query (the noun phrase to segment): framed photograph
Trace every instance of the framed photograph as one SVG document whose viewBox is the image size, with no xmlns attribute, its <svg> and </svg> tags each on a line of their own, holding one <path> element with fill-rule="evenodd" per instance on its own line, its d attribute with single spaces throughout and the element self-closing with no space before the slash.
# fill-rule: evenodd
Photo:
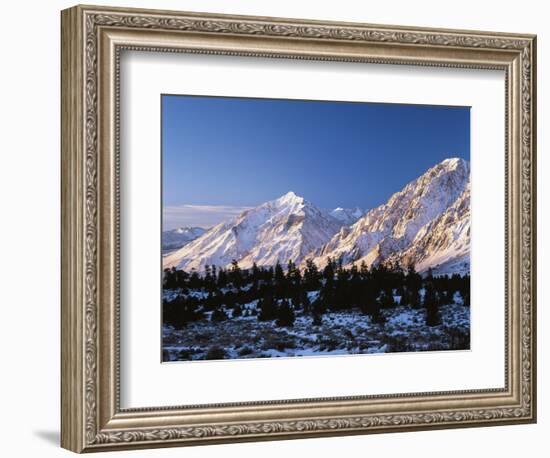
<svg viewBox="0 0 550 458">
<path fill-rule="evenodd" d="M 62 447 L 78 452 L 536 422 L 535 171 L 536 38 L 526 35 L 84 6 L 62 11 Z"/>
</svg>

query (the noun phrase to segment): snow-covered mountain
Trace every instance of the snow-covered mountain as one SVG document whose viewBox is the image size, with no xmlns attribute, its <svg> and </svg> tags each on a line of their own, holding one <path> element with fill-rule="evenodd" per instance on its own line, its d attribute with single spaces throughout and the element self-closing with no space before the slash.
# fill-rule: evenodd
<svg viewBox="0 0 550 458">
<path fill-rule="evenodd" d="M 417 269 L 422 272 L 431 267 L 436 274 L 450 274 L 454 273 L 465 274 L 470 272 L 470 183 L 469 182 L 461 195 L 446 211 L 426 225 L 419 231 L 409 248 L 403 252 L 397 253 L 394 257 L 390 256 L 389 261 L 393 258 L 406 266 L 411 260 L 415 264 Z"/>
<path fill-rule="evenodd" d="M 344 225 L 349 226 L 353 224 L 360 218 L 365 214 L 365 211 L 359 208 L 350 209 L 346 208 L 339 207 L 332 210 L 329 214 L 333 217 L 339 221 Z"/>
<path fill-rule="evenodd" d="M 162 232 L 162 251 L 165 252 L 178 249 L 201 236 L 206 232 L 206 229 L 199 227 L 182 227 Z"/>
<path fill-rule="evenodd" d="M 271 266 L 279 262 L 284 265 L 290 260 L 303 265 L 306 259 L 312 259 L 321 269 L 329 258 L 341 259 L 344 265 L 359 264 L 364 261 L 368 266 L 382 262 L 414 263 L 420 273 L 432 268 L 436 274 L 469 272 L 470 236 L 470 167 L 468 162 L 457 157 L 445 160 L 431 168 L 391 197 L 388 202 L 361 215 L 362 211 L 339 208 L 329 213 L 323 212 L 305 199 L 290 192 L 279 198 L 244 212 L 237 217 L 217 225 L 176 251 L 166 255 L 163 260 L 164 267 L 175 267 L 186 270 L 194 269 L 201 270 L 207 265 L 228 266 L 235 258 L 243 268 L 250 268 L 254 262 L 261 266 Z M 343 222 L 347 217 L 358 220 L 350 226 Z"/>
<path fill-rule="evenodd" d="M 285 264 L 290 260 L 298 264 L 309 254 L 329 241 L 341 226 L 339 222 L 293 192 L 289 192 L 281 197 L 244 212 L 237 217 L 217 225 L 197 239 L 163 258 L 163 267 L 175 267 L 186 270 L 194 269 L 201 270 L 207 265 L 228 266 L 235 258 L 242 268 L 250 268 L 255 261 L 260 266 L 271 266 L 278 262 Z"/>
<path fill-rule="evenodd" d="M 342 259 L 344 266 L 364 261 L 368 265 L 376 264 L 383 261 L 413 262 L 420 273 L 432 267 L 435 273 L 469 272 L 470 228 L 470 167 L 468 162 L 457 157 L 445 160 L 431 168 L 421 176 L 404 187 L 401 191 L 396 193 L 384 204 L 369 211 L 350 227 L 344 227 L 327 243 L 310 255 L 319 267 L 324 266 L 329 258 Z"/>
</svg>

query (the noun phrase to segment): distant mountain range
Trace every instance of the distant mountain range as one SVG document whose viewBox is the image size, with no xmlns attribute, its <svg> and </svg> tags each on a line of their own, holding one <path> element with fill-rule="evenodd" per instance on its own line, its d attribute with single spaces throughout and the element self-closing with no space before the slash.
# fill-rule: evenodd
<svg viewBox="0 0 550 458">
<path fill-rule="evenodd" d="M 436 274 L 469 273 L 470 235 L 470 167 L 468 162 L 459 158 L 452 158 L 435 165 L 394 195 L 384 204 L 365 213 L 363 210 L 338 208 L 329 212 L 323 211 L 291 191 L 279 198 L 244 212 L 237 217 L 217 225 L 163 258 L 164 267 L 175 267 L 186 270 L 194 269 L 201 270 L 207 265 L 228 266 L 234 258 L 242 268 L 250 268 L 254 262 L 260 266 L 285 264 L 290 260 L 299 265 L 311 258 L 321 269 L 330 258 L 342 261 L 347 266 L 364 262 L 370 266 L 381 262 L 414 263 L 419 273 L 432 268 Z"/>
<path fill-rule="evenodd" d="M 365 211 L 359 208 L 352 209 L 348 209 L 339 207 L 329 212 L 329 214 L 333 217 L 339 221 L 344 225 L 348 226 L 353 224 L 365 214 Z"/>
<path fill-rule="evenodd" d="M 171 230 L 165 231 L 162 234 L 162 251 L 164 253 L 178 249 L 201 236 L 206 232 L 206 229 L 199 227 L 182 227 Z"/>
</svg>

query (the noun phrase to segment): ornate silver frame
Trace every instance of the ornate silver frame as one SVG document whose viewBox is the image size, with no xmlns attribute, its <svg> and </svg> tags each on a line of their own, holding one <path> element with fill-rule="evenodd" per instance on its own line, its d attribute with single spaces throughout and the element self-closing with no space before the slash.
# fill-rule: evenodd
<svg viewBox="0 0 550 458">
<path fill-rule="evenodd" d="M 62 446 L 76 452 L 369 433 L 535 422 L 536 416 L 536 309 L 536 200 L 535 165 L 536 36 L 526 35 L 357 24 L 85 6 L 78 6 L 62 11 L 62 435 Z M 119 404 L 118 305 L 118 122 L 119 57 L 122 49 L 164 52 L 187 52 L 281 58 L 490 69 L 500 69 L 506 72 L 506 216 L 506 385 L 504 389 L 331 398 L 146 409 L 121 409 Z"/>
</svg>

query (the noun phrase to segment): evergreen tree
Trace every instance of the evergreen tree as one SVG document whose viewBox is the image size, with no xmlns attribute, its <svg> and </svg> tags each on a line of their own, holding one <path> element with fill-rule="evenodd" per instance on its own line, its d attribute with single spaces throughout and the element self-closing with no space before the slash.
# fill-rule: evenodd
<svg viewBox="0 0 550 458">
<path fill-rule="evenodd" d="M 329 257 L 326 265 L 323 271 L 323 275 L 324 279 L 328 282 L 332 282 L 334 280 L 335 270 L 335 265 L 333 260 Z"/>
<path fill-rule="evenodd" d="M 211 271 L 212 279 L 213 286 L 217 284 L 217 269 L 216 265 L 212 265 L 211 267 Z"/>
<path fill-rule="evenodd" d="M 364 314 L 372 314 L 373 308 L 377 301 L 377 297 L 379 293 L 375 290 L 372 281 L 368 281 L 363 284 L 360 293 L 359 305 Z"/>
<path fill-rule="evenodd" d="M 358 306 L 361 302 L 362 284 L 362 279 L 359 270 L 355 264 L 354 264 L 350 270 L 349 277 L 349 296 L 348 298 L 350 307 L 354 307 Z"/>
<path fill-rule="evenodd" d="M 427 282 L 425 289 L 424 300 L 424 306 L 426 309 L 426 326 L 436 326 L 440 324 L 440 316 L 439 311 L 438 300 L 437 295 L 434 289 L 432 282 Z"/>
<path fill-rule="evenodd" d="M 301 293 L 301 304 L 303 308 L 304 313 L 308 313 L 310 310 L 311 303 L 310 302 L 309 296 L 305 290 L 302 290 Z"/>
<path fill-rule="evenodd" d="M 296 308 L 300 308 L 301 304 L 301 289 L 302 277 L 300 271 L 292 261 L 289 261 L 288 263 L 286 288 L 287 292 L 286 296 L 291 298 L 293 304 Z"/>
<path fill-rule="evenodd" d="M 277 318 L 277 306 L 272 296 L 267 296 L 259 300 L 257 307 L 259 311 L 258 318 L 259 321 L 268 321 L 273 320 Z"/>
<path fill-rule="evenodd" d="M 181 328 L 190 322 L 202 319 L 204 315 L 202 311 L 199 309 L 198 302 L 195 298 L 187 298 L 180 296 L 172 301 L 168 301 L 164 300 L 163 303 L 162 317 L 164 323 L 172 325 L 177 328 Z"/>
<path fill-rule="evenodd" d="M 218 288 L 223 288 L 227 286 L 228 281 L 227 274 L 225 269 L 221 268 L 219 272 L 218 277 L 217 284 Z"/>
<path fill-rule="evenodd" d="M 258 283 L 260 279 L 260 270 L 257 265 L 256 262 L 254 262 L 252 268 L 251 277 L 252 275 L 253 288 L 256 289 L 258 285 Z"/>
<path fill-rule="evenodd" d="M 405 280 L 406 286 L 409 293 L 409 303 L 411 307 L 416 308 L 420 307 L 421 303 L 420 296 L 420 290 L 422 286 L 422 277 L 416 272 L 414 264 L 410 263 L 407 268 L 407 272 Z"/>
<path fill-rule="evenodd" d="M 411 306 L 411 294 L 408 288 L 401 288 L 401 295 L 399 305 L 402 306 Z"/>
<path fill-rule="evenodd" d="M 438 304 L 441 305 L 445 305 L 450 303 L 451 301 L 450 299 L 448 290 L 444 289 L 439 289 L 437 292 L 438 300 Z"/>
<path fill-rule="evenodd" d="M 204 301 L 204 308 L 207 310 L 214 310 L 219 305 L 218 302 L 217 297 L 213 292 L 209 292 L 208 295 Z"/>
<path fill-rule="evenodd" d="M 316 299 L 311 305 L 312 316 L 313 320 L 313 325 L 318 326 L 322 325 L 322 317 L 326 309 L 325 308 L 322 303 L 319 299 Z"/>
<path fill-rule="evenodd" d="M 243 284 L 243 277 L 242 272 L 238 264 L 237 260 L 233 260 L 231 263 L 230 274 L 230 279 L 234 286 L 238 288 L 240 288 Z"/>
<path fill-rule="evenodd" d="M 369 269 L 365 261 L 363 260 L 361 263 L 359 272 L 362 279 L 364 280 L 368 279 L 369 275 Z"/>
<path fill-rule="evenodd" d="M 266 282 L 271 284 L 273 280 L 274 276 L 274 272 L 273 267 L 270 267 L 263 272 L 264 279 Z"/>
<path fill-rule="evenodd" d="M 318 298 L 318 300 L 324 310 L 331 308 L 334 308 L 335 297 L 334 282 L 333 280 L 327 280 L 325 284 L 321 288 Z"/>
<path fill-rule="evenodd" d="M 203 278 L 204 283 L 207 287 L 211 285 L 212 283 L 211 266 L 209 265 L 205 265 L 205 271 L 204 280 Z"/>
<path fill-rule="evenodd" d="M 295 268 L 292 278 L 296 286 L 300 287 L 302 282 L 302 274 L 299 268 Z"/>
<path fill-rule="evenodd" d="M 297 278 L 300 275 L 295 263 L 291 260 L 289 260 L 287 266 L 287 278 L 290 282 L 294 282 Z"/>
<path fill-rule="evenodd" d="M 433 269 L 430 267 L 427 272 L 426 281 L 433 283 Z"/>
<path fill-rule="evenodd" d="M 283 300 L 277 311 L 277 316 L 276 325 L 283 327 L 292 327 L 294 323 L 295 319 L 295 314 L 293 309 L 287 300 Z"/>
<path fill-rule="evenodd" d="M 202 286 L 202 282 L 200 277 L 196 270 L 193 270 L 190 276 L 189 281 L 189 288 L 194 289 L 198 289 Z"/>
<path fill-rule="evenodd" d="M 337 273 L 341 273 L 344 272 L 343 265 L 343 258 L 344 257 L 340 256 L 337 262 L 336 267 L 336 271 Z"/>
<path fill-rule="evenodd" d="M 279 261 L 277 261 L 274 272 L 274 278 L 276 283 L 279 284 L 283 284 L 285 279 L 285 277 L 283 269 L 280 264 Z"/>
<path fill-rule="evenodd" d="M 176 280 L 176 270 L 173 266 L 171 269 L 164 269 L 163 274 L 163 289 L 174 289 L 177 287 Z"/>
<path fill-rule="evenodd" d="M 275 294 L 276 298 L 282 298 L 286 297 L 288 291 L 286 286 L 287 284 L 286 277 L 283 269 L 279 262 L 277 261 L 274 272 L 274 282 Z"/>
<path fill-rule="evenodd" d="M 379 303 L 382 308 L 390 308 L 396 306 L 395 301 L 393 296 L 393 292 L 391 289 L 387 288 L 383 290 L 382 290 L 379 296 Z"/>
<path fill-rule="evenodd" d="M 469 289 L 461 289 L 459 293 L 462 299 L 463 305 L 469 307 L 470 305 L 470 293 Z"/>
<path fill-rule="evenodd" d="M 381 309 L 381 305 L 379 300 L 375 300 L 372 304 L 370 308 L 370 312 L 371 318 L 373 323 L 382 325 L 384 324 L 386 320 L 385 316 L 382 312 Z"/>
<path fill-rule="evenodd" d="M 458 283 L 459 285 L 457 288 L 462 298 L 464 306 L 470 306 L 470 275 L 466 275 L 461 278 L 460 279 Z"/>
<path fill-rule="evenodd" d="M 307 291 L 314 291 L 320 289 L 320 275 L 317 267 L 315 263 L 310 259 L 306 259 L 306 267 L 304 271 L 303 278 L 304 286 Z"/>
</svg>

